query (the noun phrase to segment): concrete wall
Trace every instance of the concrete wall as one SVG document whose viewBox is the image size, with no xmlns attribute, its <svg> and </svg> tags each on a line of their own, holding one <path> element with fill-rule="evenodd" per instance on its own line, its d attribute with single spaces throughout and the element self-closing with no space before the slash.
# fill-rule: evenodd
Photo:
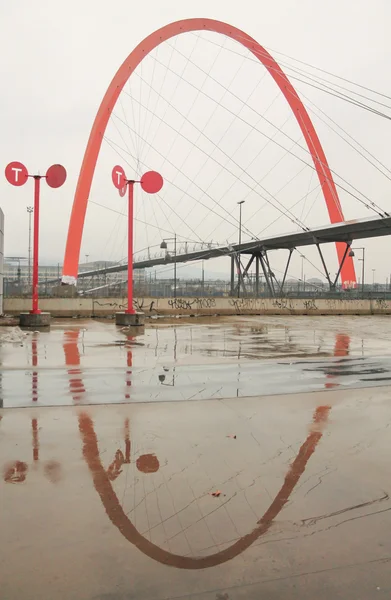
<svg viewBox="0 0 391 600">
<path fill-rule="evenodd" d="M 318 299 L 299 299 L 275 298 L 265 299 L 239 298 L 185 297 L 187 298 L 164 298 L 160 299 L 150 298 L 140 298 L 135 300 L 134 305 L 136 309 L 144 312 L 147 316 L 176 314 L 187 315 L 248 315 L 267 314 L 272 315 L 287 314 L 298 315 L 391 314 L 391 301 L 380 300 Z M 104 298 L 100 299 L 76 297 L 77 298 L 45 298 L 40 301 L 41 310 L 50 312 L 53 317 L 90 317 L 109 316 L 128 307 L 126 298 Z M 4 312 L 11 315 L 30 310 L 32 300 L 20 298 L 6 298 L 4 302 Z"/>
</svg>

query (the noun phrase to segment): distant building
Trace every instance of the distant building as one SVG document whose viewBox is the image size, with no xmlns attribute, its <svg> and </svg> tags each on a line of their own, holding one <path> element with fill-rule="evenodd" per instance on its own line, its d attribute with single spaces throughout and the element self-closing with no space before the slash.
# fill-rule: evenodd
<svg viewBox="0 0 391 600">
<path fill-rule="evenodd" d="M 328 285 L 327 281 L 323 281 L 319 278 L 313 277 L 314 278 L 309 278 L 307 282 L 309 287 L 309 288 L 314 290 L 317 289 L 319 290 L 328 289 Z"/>
<path fill-rule="evenodd" d="M 28 296 L 31 292 L 32 278 L 32 265 L 29 267 L 27 258 L 21 257 L 6 257 L 4 261 L 4 282 L 5 294 L 8 296 L 24 294 Z M 38 274 L 39 282 L 41 289 L 47 288 L 48 291 L 62 277 L 62 264 L 58 263 L 53 265 L 39 265 Z M 123 277 L 123 273 L 117 273 L 104 275 L 102 274 L 86 278 L 81 278 L 78 283 L 78 288 L 90 287 L 115 282 Z M 109 261 L 94 261 L 79 265 L 79 272 L 94 271 L 117 265 L 119 262 Z"/>
</svg>

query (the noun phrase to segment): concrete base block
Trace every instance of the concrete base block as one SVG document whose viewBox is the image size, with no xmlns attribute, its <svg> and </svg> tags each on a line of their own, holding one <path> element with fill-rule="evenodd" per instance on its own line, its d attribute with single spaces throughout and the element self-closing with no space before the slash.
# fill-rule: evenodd
<svg viewBox="0 0 391 600">
<path fill-rule="evenodd" d="M 51 315 L 49 312 L 42 312 L 38 314 L 32 314 L 29 312 L 24 313 L 20 313 L 20 328 L 26 328 L 33 329 L 46 328 L 50 327 Z"/>
<path fill-rule="evenodd" d="M 121 312 L 117 312 L 115 315 L 116 325 L 120 326 L 143 327 L 145 324 L 145 314 L 140 312 L 132 313 Z"/>
</svg>

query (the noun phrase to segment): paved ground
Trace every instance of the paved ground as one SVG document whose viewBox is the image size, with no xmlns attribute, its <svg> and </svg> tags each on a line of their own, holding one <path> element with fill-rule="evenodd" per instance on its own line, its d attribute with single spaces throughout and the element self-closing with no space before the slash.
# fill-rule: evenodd
<svg viewBox="0 0 391 600">
<path fill-rule="evenodd" d="M 140 337 L 132 338 L 109 322 L 58 322 L 49 333 L 23 333 L 15 328 L 2 332 L 0 351 L 2 382 L 0 420 L 1 511 L 0 524 L 0 597 L 7 600 L 44 598 L 102 600 L 194 598 L 202 600 L 264 599 L 366 599 L 391 597 L 391 511 L 390 422 L 391 320 L 382 317 L 340 318 L 255 318 L 157 321 Z"/>
<path fill-rule="evenodd" d="M 389 385 L 391 380 L 391 322 L 388 317 L 268 317 L 196 319 L 155 320 L 140 338 L 118 329 L 110 321 L 57 321 L 49 333 L 24 333 L 14 328 L 0 330 L 1 401 L 4 408 L 37 405 L 61 405 L 135 402 L 193 400 L 318 391 L 338 386 L 346 388 L 368 386 Z"/>
</svg>

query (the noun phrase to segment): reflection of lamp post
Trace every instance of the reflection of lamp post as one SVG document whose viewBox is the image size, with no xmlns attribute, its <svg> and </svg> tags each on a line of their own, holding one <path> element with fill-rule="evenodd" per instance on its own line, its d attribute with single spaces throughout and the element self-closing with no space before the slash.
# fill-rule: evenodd
<svg viewBox="0 0 391 600">
<path fill-rule="evenodd" d="M 374 286 L 375 282 L 375 273 L 376 269 L 372 269 L 373 277 L 372 285 Z"/>
<path fill-rule="evenodd" d="M 360 248 L 355 248 L 351 249 L 349 253 L 349 257 L 354 257 L 355 255 L 354 250 L 362 250 L 362 258 L 357 260 L 362 261 L 362 275 L 361 279 L 362 279 L 361 283 L 362 289 L 362 293 L 364 292 L 364 288 L 365 268 L 365 248 L 363 247 L 358 247 Z"/>
<path fill-rule="evenodd" d="M 166 375 L 164 374 L 159 374 L 158 377 L 159 381 L 161 385 L 170 386 L 174 387 L 175 385 L 175 366 L 173 369 L 172 378 L 171 382 L 165 382 L 166 380 Z"/>
<path fill-rule="evenodd" d="M 170 238 L 165 238 L 161 243 L 159 248 L 167 250 L 167 241 L 174 241 L 174 298 L 178 297 L 177 296 L 177 269 L 176 265 L 177 249 L 176 238 L 176 234 L 174 234 L 174 237 Z"/>
</svg>

